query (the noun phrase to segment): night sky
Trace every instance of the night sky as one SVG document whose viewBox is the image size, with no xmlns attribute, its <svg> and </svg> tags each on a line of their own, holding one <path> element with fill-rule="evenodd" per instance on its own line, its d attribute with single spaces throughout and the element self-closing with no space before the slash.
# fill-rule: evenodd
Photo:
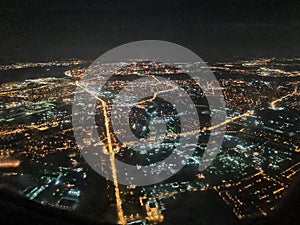
<svg viewBox="0 0 300 225">
<path fill-rule="evenodd" d="M 299 40 L 300 34 L 300 2 L 296 0 L 254 0 L 250 1 L 242 0 L 225 0 L 187 1 L 171 0 L 165 1 L 155 0 L 151 1 L 141 0 L 121 0 L 63 1 L 48 0 L 44 1 L 36 0 L 21 0 L 7 1 L 1 0 L 0 5 L 0 61 L 44 60 L 74 58 L 94 59 L 113 47 L 132 41 L 147 39 L 156 39 L 174 42 L 189 48 L 205 60 L 220 59 L 236 57 L 271 56 L 299 56 L 300 48 Z"/>
</svg>

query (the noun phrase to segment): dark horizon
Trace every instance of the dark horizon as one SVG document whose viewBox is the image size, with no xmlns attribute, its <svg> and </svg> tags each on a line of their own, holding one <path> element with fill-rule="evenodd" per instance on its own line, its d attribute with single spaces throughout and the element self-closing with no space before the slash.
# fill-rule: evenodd
<svg viewBox="0 0 300 225">
<path fill-rule="evenodd" d="M 155 39 L 173 42 L 188 48 L 207 61 L 222 60 L 235 57 L 288 57 L 299 56 L 300 48 L 299 40 L 300 34 L 300 18 L 299 14 L 300 6 L 299 1 L 271 1 L 263 0 L 243 1 L 239 0 L 203 1 L 182 1 L 178 0 L 161 2 L 157 0 L 153 1 L 114 0 L 94 1 L 66 1 L 62 3 L 58 1 L 29 1 L 1 2 L 0 41 L 0 62 L 21 61 L 43 61 L 76 58 L 93 60 L 110 49 L 129 42 L 148 39 Z"/>
</svg>

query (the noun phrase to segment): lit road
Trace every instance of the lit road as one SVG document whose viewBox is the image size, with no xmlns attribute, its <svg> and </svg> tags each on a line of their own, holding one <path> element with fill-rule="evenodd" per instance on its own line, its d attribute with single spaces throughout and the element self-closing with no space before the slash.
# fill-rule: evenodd
<svg viewBox="0 0 300 225">
<path fill-rule="evenodd" d="M 98 100 L 100 101 L 103 107 L 103 111 L 105 123 L 105 127 L 106 131 L 108 152 L 109 152 L 111 165 L 112 170 L 113 180 L 115 191 L 116 202 L 118 218 L 120 223 L 123 225 L 127 224 L 124 218 L 124 215 L 122 207 L 122 200 L 120 196 L 119 183 L 118 185 L 117 171 L 115 163 L 115 156 L 114 158 L 115 153 L 113 150 L 111 137 L 109 129 L 109 123 L 110 121 L 107 112 L 108 108 L 107 104 L 104 100 L 100 98 L 91 91 L 76 82 L 76 85 L 81 88 L 85 91 L 90 94 Z"/>
<path fill-rule="evenodd" d="M 299 94 L 298 91 L 298 85 L 296 85 L 294 90 L 293 92 L 286 95 L 282 97 L 271 102 L 271 107 L 273 110 L 276 109 L 276 104 L 280 102 L 286 98 L 291 97 L 291 96 Z"/>
</svg>

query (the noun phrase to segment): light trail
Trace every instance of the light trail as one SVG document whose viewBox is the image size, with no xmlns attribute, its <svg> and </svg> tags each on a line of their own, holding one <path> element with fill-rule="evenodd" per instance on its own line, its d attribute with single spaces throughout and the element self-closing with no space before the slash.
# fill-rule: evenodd
<svg viewBox="0 0 300 225">
<path fill-rule="evenodd" d="M 286 95 L 278 99 L 272 101 L 271 103 L 271 107 L 273 110 L 276 109 L 276 105 L 279 101 L 280 102 L 286 98 L 290 97 L 294 95 L 299 94 L 298 91 L 298 86 L 297 83 L 293 92 Z"/>
<path fill-rule="evenodd" d="M 161 83 L 161 82 L 155 75 L 151 75 L 151 77 L 159 83 Z"/>
<path fill-rule="evenodd" d="M 122 225 L 126 225 L 126 223 L 122 207 L 122 200 L 120 196 L 119 183 L 118 185 L 117 171 L 115 163 L 115 156 L 114 158 L 115 153 L 112 146 L 112 141 L 109 129 L 109 118 L 107 113 L 108 109 L 108 105 L 107 104 L 104 100 L 100 98 L 94 93 L 76 82 L 76 85 L 85 91 L 90 94 L 98 100 L 100 101 L 103 107 L 103 111 L 105 123 L 106 133 L 108 145 L 108 150 L 110 157 L 111 166 L 112 170 L 113 180 L 114 185 L 117 210 L 118 217 L 119 221 Z"/>
<path fill-rule="evenodd" d="M 9 160 L 7 161 L 3 161 L 1 162 L 0 160 L 0 168 L 15 168 L 20 166 L 21 162 L 20 160 Z"/>
<path fill-rule="evenodd" d="M 220 123 L 210 127 L 205 127 L 202 129 L 185 132 L 178 134 L 170 134 L 169 137 L 175 138 L 173 137 L 178 137 L 186 135 L 195 135 L 205 131 L 210 131 L 217 128 L 221 127 L 232 122 L 241 118 L 246 117 L 254 113 L 252 111 L 248 111 L 242 114 L 226 120 Z M 160 141 L 164 140 L 165 137 L 155 137 L 151 138 L 151 136 L 147 141 Z M 139 144 L 138 143 L 137 141 L 134 141 L 130 142 L 125 142 L 121 145 L 124 147 L 135 144 Z"/>
<path fill-rule="evenodd" d="M 155 100 L 159 94 L 164 93 L 170 92 L 175 90 L 179 88 L 175 86 L 174 87 L 169 89 L 165 90 L 158 91 L 154 93 L 153 97 L 151 97 L 151 98 L 139 101 L 136 103 L 123 103 L 122 107 L 123 106 L 129 107 L 133 107 L 135 106 L 139 108 L 144 108 L 147 106 L 141 106 L 141 104 L 144 104 L 151 101 Z"/>
<path fill-rule="evenodd" d="M 246 117 L 254 113 L 252 111 L 248 111 L 240 115 L 233 117 L 222 122 L 213 126 L 207 127 L 205 127 L 202 129 L 186 132 L 178 134 L 172 134 L 172 138 L 174 135 L 174 137 L 186 135 L 190 135 L 195 134 L 206 131 L 210 131 L 217 128 L 221 127 L 225 125 L 241 118 Z"/>
<path fill-rule="evenodd" d="M 36 124 L 30 125 L 23 125 L 22 127 L 18 127 L 13 130 L 7 131 L 0 131 L 0 136 L 4 135 L 8 135 L 18 133 L 20 133 L 26 130 L 33 129 L 37 129 L 41 131 L 48 129 L 50 126 L 53 127 L 57 126 L 58 125 L 58 121 L 56 120 L 52 120 L 51 122 L 47 122 L 40 124 L 34 125 Z"/>
<path fill-rule="evenodd" d="M 5 95 L 9 94 L 16 93 L 24 91 L 30 91 L 39 89 L 43 88 L 47 86 L 47 84 L 43 84 L 45 85 L 42 85 L 35 87 L 29 89 L 29 90 L 26 88 L 19 88 L 11 90 L 0 91 L 0 95 Z"/>
<path fill-rule="evenodd" d="M 155 93 L 154 94 L 152 98 L 144 100 L 137 102 L 137 104 L 145 104 L 143 103 L 149 102 L 155 100 L 158 94 L 164 93 L 176 90 L 178 87 L 174 86 L 173 88 L 165 90 L 162 90 Z M 135 106 L 136 104 L 129 104 L 129 106 Z"/>
<path fill-rule="evenodd" d="M 248 111 L 242 114 L 231 118 L 226 120 L 225 121 L 213 126 L 206 128 L 204 128 L 204 132 L 206 130 L 210 131 L 217 128 L 221 127 L 229 123 L 239 119 L 243 117 L 246 117 L 254 113 L 252 111 Z"/>
</svg>

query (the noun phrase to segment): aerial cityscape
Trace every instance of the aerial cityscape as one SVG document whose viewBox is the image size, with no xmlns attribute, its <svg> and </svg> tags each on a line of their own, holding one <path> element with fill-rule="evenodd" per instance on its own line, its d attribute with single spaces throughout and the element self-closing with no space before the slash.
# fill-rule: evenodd
<svg viewBox="0 0 300 225">
<path fill-rule="evenodd" d="M 76 59 L 46 62 L 30 62 L 6 64 L 0 65 L 0 75 L 13 74 L 20 75 L 19 79 L 12 81 L 1 79 L 0 91 L 0 186 L 7 188 L 39 204 L 88 216 L 90 220 L 111 224 L 172 224 L 168 216 L 174 204 L 179 205 L 184 197 L 200 194 L 207 194 L 215 196 L 211 201 L 222 201 L 239 223 L 259 217 L 267 217 L 277 211 L 300 171 L 300 108 L 299 104 L 300 96 L 299 86 L 300 82 L 300 58 L 262 58 L 236 59 L 208 64 L 217 79 L 223 93 L 226 106 L 226 120 L 219 124 L 211 125 L 212 112 L 206 99 L 218 89 L 212 83 L 206 83 L 200 88 L 188 75 L 193 63 L 185 63 L 181 68 L 161 62 L 138 60 L 129 65 L 123 66 L 123 62 L 117 63 L 121 67 L 108 81 L 98 96 L 90 88 L 80 85 L 80 80 L 92 61 Z M 161 89 L 160 78 L 169 79 L 187 92 L 195 104 L 200 122 L 200 129 L 185 133 L 181 132 L 181 115 L 172 104 L 156 95 L 140 100 L 138 105 L 131 108 L 128 121 L 132 133 L 139 139 L 147 139 L 153 135 L 153 125 L 166 124 L 165 139 L 150 140 L 150 148 L 132 149 L 128 146 L 136 143 L 120 143 L 110 124 L 114 114 L 111 110 L 113 99 L 124 87 L 130 87 L 131 82 L 142 77 L 154 78 L 146 81 L 146 86 Z M 96 149 L 102 149 L 111 157 L 108 161 L 97 159 L 97 151 L 95 154 L 97 166 L 105 168 L 108 163 L 113 173 L 114 181 L 106 179 L 97 174 L 83 158 L 74 136 L 75 129 L 72 124 L 72 108 L 76 89 L 86 93 L 98 102 L 94 113 L 90 111 L 90 116 L 95 118 L 97 134 L 103 143 L 92 146 Z M 114 166 L 114 159 L 139 167 L 161 161 L 172 153 L 181 137 L 189 139 L 197 138 L 197 144 L 183 146 L 189 151 L 195 151 L 191 157 L 184 157 L 180 151 L 175 151 L 184 166 L 180 171 L 168 179 L 152 185 L 142 186 L 118 184 L 118 175 L 130 181 L 131 175 L 124 171 L 118 171 Z M 220 152 L 208 168 L 202 172 L 198 170 L 201 159 L 206 149 L 211 130 L 220 127 L 226 130 Z M 167 164 L 163 169 L 172 170 L 175 165 Z M 84 140 L 84 145 L 91 145 L 94 141 Z M 93 132 L 82 127 L 81 132 L 88 133 Z M 171 86 L 167 88 L 172 91 L 178 88 Z M 208 95 L 204 95 L 203 88 L 207 91 Z M 180 98 L 174 100 L 179 104 Z M 82 112 L 88 110 L 82 107 Z"/>
</svg>

